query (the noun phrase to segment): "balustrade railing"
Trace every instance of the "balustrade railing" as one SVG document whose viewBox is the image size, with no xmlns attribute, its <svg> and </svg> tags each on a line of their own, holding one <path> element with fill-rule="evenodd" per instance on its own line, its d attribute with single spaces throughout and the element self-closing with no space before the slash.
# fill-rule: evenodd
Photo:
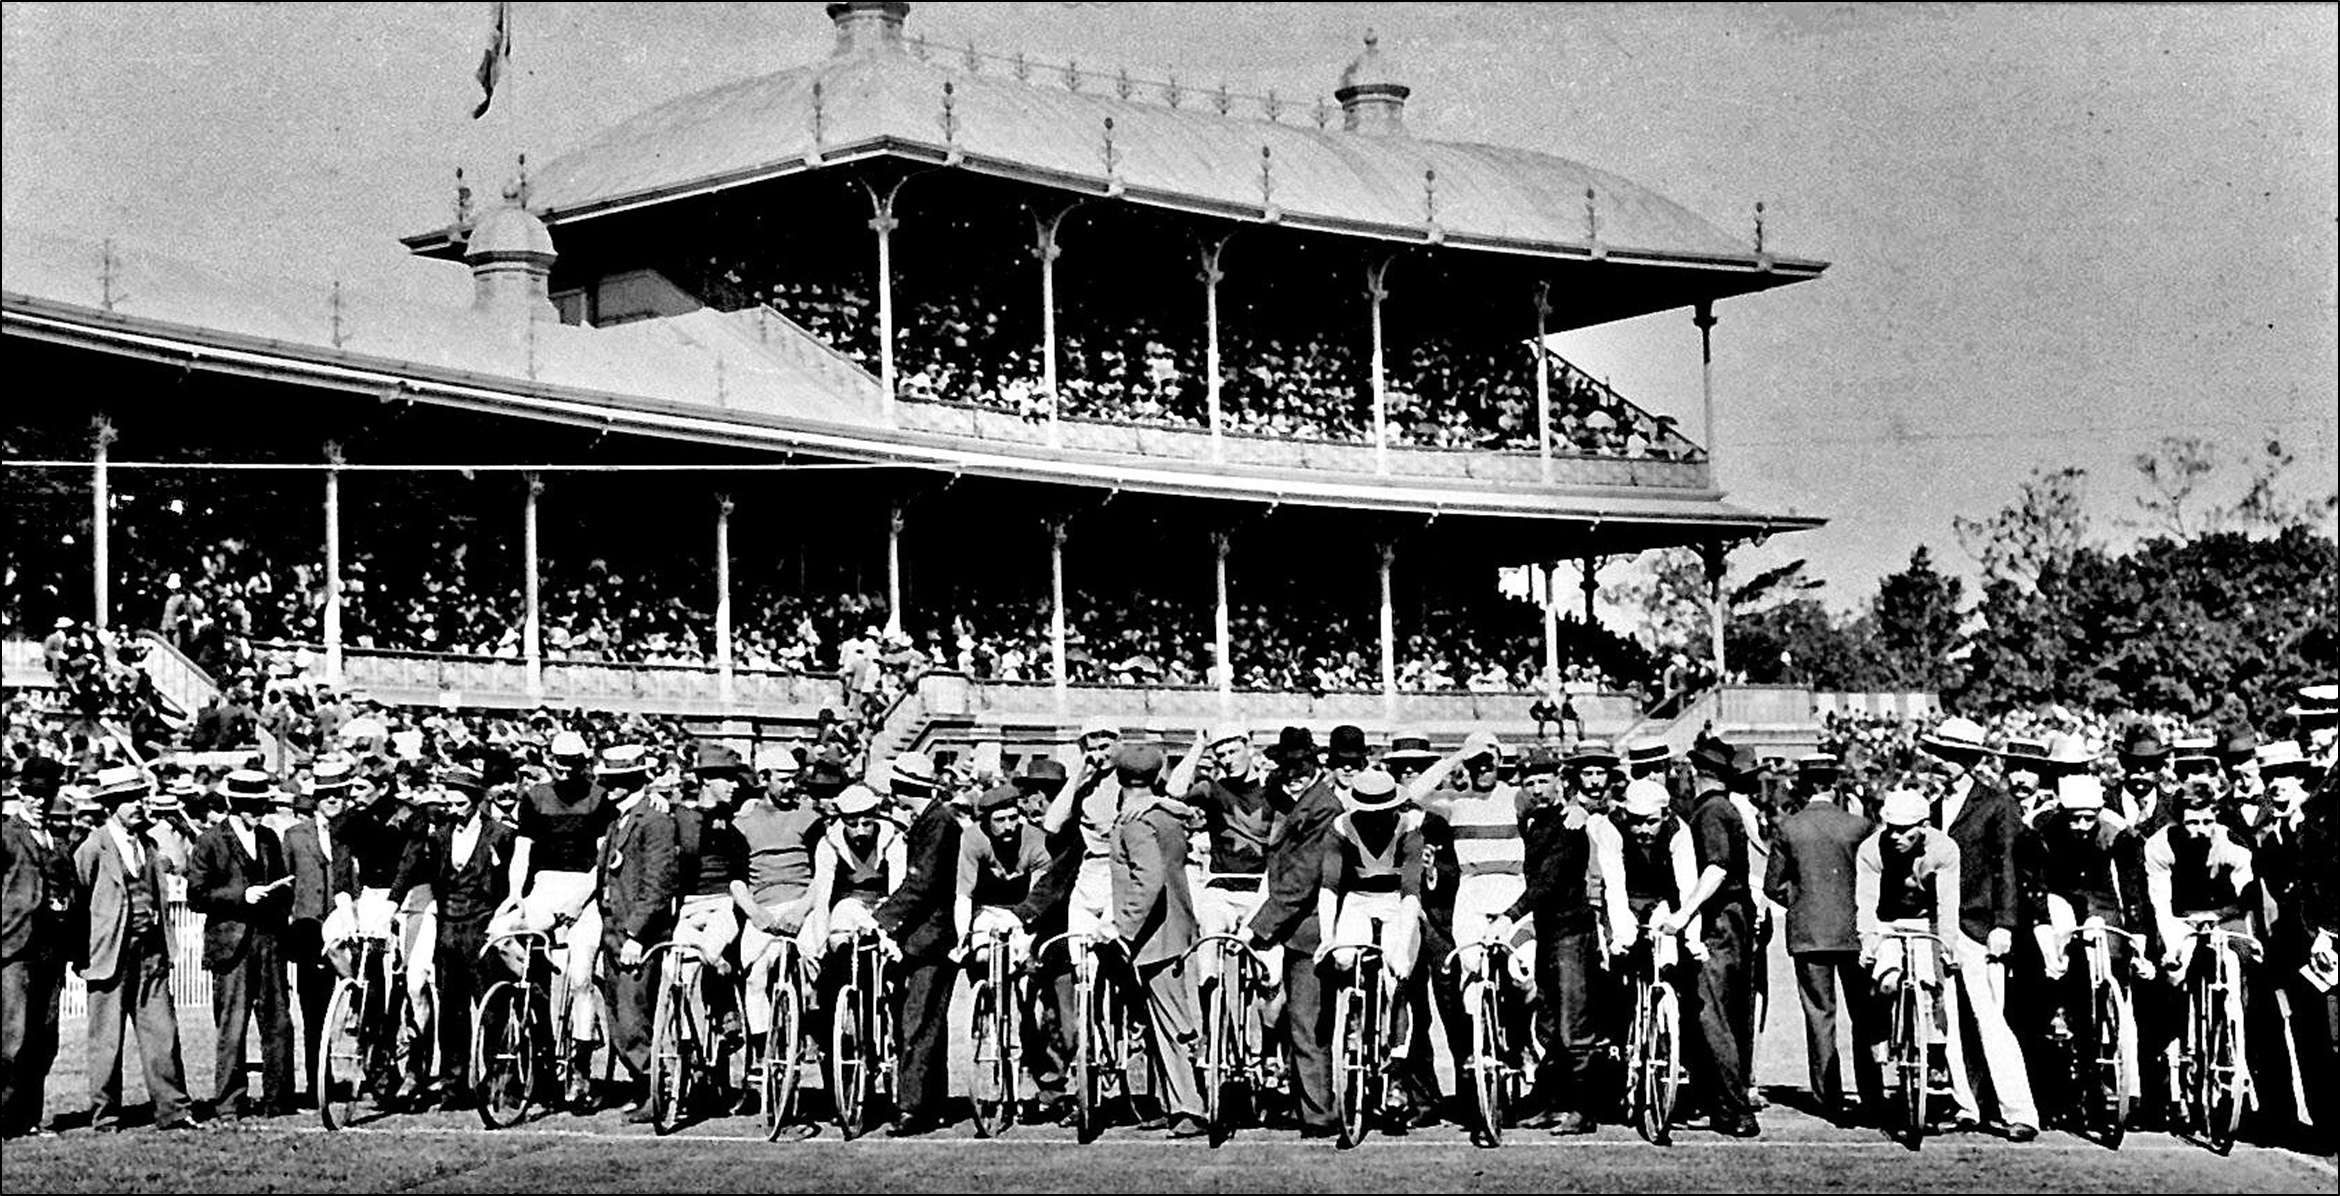
<svg viewBox="0 0 2340 1196">
<path fill-rule="evenodd" d="M 1374 446 L 1239 432 L 1225 432 L 1216 448 L 1207 430 L 1064 416 L 1059 421 L 1059 444 L 1066 450 L 1183 461 L 1214 462 L 1267 469 L 1325 471 L 1372 477 L 1378 471 Z M 1391 477 L 1529 485 L 1542 482 L 1542 465 L 1538 453 L 1392 445 L 1388 454 Z M 1048 444 L 1047 425 L 1007 411 L 972 404 L 920 399 L 901 399 L 895 408 L 901 428 L 1003 443 L 1036 446 Z M 1552 478 L 1555 484 L 1704 489 L 1711 483 L 1705 462 L 1554 453 Z"/>
</svg>

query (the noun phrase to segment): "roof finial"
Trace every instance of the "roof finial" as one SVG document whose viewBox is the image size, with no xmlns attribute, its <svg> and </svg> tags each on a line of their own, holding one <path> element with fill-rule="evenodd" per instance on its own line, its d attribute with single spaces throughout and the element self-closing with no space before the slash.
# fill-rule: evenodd
<svg viewBox="0 0 2340 1196">
<path fill-rule="evenodd" d="M 514 199 L 518 205 L 524 208 L 528 206 L 530 185 L 526 152 L 522 151 L 517 156 L 517 176 L 516 193 L 507 197 Z"/>
<path fill-rule="evenodd" d="M 473 214 L 473 195 L 462 166 L 458 165 L 455 169 L 455 224 L 458 229 L 470 226 Z"/>
<path fill-rule="evenodd" d="M 1760 255 L 1765 252 L 1765 203 L 1758 199 L 1755 204 L 1754 231 L 1754 246 L 1756 254 Z"/>
</svg>

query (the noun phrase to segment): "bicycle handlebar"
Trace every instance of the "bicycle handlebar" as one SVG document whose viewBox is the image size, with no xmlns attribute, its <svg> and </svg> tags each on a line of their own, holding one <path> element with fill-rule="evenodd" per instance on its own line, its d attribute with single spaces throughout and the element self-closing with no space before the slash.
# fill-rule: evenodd
<svg viewBox="0 0 2340 1196">
<path fill-rule="evenodd" d="M 644 959 L 646 963 L 657 958 L 662 953 L 670 953 L 688 951 L 695 953 L 703 965 L 711 965 L 719 963 L 719 956 L 709 952 L 700 944 L 670 940 L 657 943 L 644 952 Z"/>
<path fill-rule="evenodd" d="M 1475 942 L 1460 944 L 1448 953 L 1441 965 L 1442 970 L 1451 970 L 1457 967 L 1459 960 L 1465 952 L 1476 950 L 1482 953 L 1482 957 L 1488 954 L 1497 953 L 1507 956 L 1513 952 L 1510 944 L 1504 939 L 1489 937 Z"/>
</svg>

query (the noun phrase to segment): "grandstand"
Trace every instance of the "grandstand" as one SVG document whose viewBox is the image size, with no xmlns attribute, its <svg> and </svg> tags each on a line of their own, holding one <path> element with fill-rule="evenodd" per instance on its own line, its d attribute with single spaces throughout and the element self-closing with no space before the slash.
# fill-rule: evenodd
<svg viewBox="0 0 2340 1196">
<path fill-rule="evenodd" d="M 1603 679 L 1573 698 L 1591 733 L 1695 733 L 1701 718 L 1760 705 L 1795 739 L 1809 698 L 1712 700 L 1668 722 L 1645 720 L 1648 653 L 1596 623 L 1497 596 L 1496 572 L 1693 545 L 1718 558 L 1732 544 L 1820 523 L 1732 506 L 1713 484 L 1711 363 L 1700 442 L 1550 351 L 1549 335 L 1679 310 L 1711 339 L 1719 302 L 1819 277 L 1827 265 L 1743 243 L 1628 180 L 1542 152 L 1417 138 L 1404 125 L 1411 84 L 1370 39 L 1328 105 L 1199 92 L 929 44 L 902 3 L 832 3 L 837 46 L 828 59 L 680 97 L 517 174 L 499 200 L 459 193 L 449 224 L 403 238 L 419 258 L 465 263 L 477 279 L 470 309 L 429 308 L 7 227 L 1 331 L 23 370 L 76 384 L 9 415 L 9 623 L 37 637 L 60 614 L 157 632 L 188 710 L 209 699 L 187 676 L 252 668 L 250 642 L 296 645 L 317 671 L 394 703 L 513 711 L 545 705 L 682 716 L 711 734 L 784 737 L 873 697 L 882 751 L 1003 740 L 1013 752 L 1059 742 L 1094 714 L 1177 737 L 1214 718 L 1421 729 L 1448 741 L 1481 724 L 1524 735 L 1531 705 L 1571 664 Z"/>
</svg>

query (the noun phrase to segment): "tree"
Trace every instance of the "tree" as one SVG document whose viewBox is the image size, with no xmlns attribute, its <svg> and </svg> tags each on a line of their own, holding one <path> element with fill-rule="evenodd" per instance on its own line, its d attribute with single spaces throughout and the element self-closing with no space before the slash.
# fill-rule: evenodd
<svg viewBox="0 0 2340 1196">
<path fill-rule="evenodd" d="M 1900 689 L 1940 692 L 1951 689 L 1962 671 L 1952 659 L 1961 647 L 1964 594 L 1963 582 L 1936 570 L 1927 547 L 1919 545 L 1904 570 L 1883 578 L 1871 606 L 1876 650 L 1888 683 Z"/>
<path fill-rule="evenodd" d="M 2037 470 L 2021 487 L 2018 500 L 1991 517 L 1979 520 L 1954 515 L 1952 526 L 1963 547 L 1981 564 L 1985 581 L 2010 580 L 2026 588 L 2037 588 L 2043 575 L 2064 571 L 2089 539 L 2089 528 L 2082 501 L 2086 472 L 2074 466 L 2051 472 Z"/>
<path fill-rule="evenodd" d="M 2146 525 L 2180 539 L 2215 526 L 2219 516 L 2215 508 L 2198 523 L 2189 523 L 2187 507 L 2204 481 L 2214 472 L 2217 462 L 2216 446 L 2201 437 L 2165 436 L 2154 451 L 2136 454 L 2132 459 L 2152 493 L 2135 497 L 2135 503 L 2148 517 Z"/>
</svg>

